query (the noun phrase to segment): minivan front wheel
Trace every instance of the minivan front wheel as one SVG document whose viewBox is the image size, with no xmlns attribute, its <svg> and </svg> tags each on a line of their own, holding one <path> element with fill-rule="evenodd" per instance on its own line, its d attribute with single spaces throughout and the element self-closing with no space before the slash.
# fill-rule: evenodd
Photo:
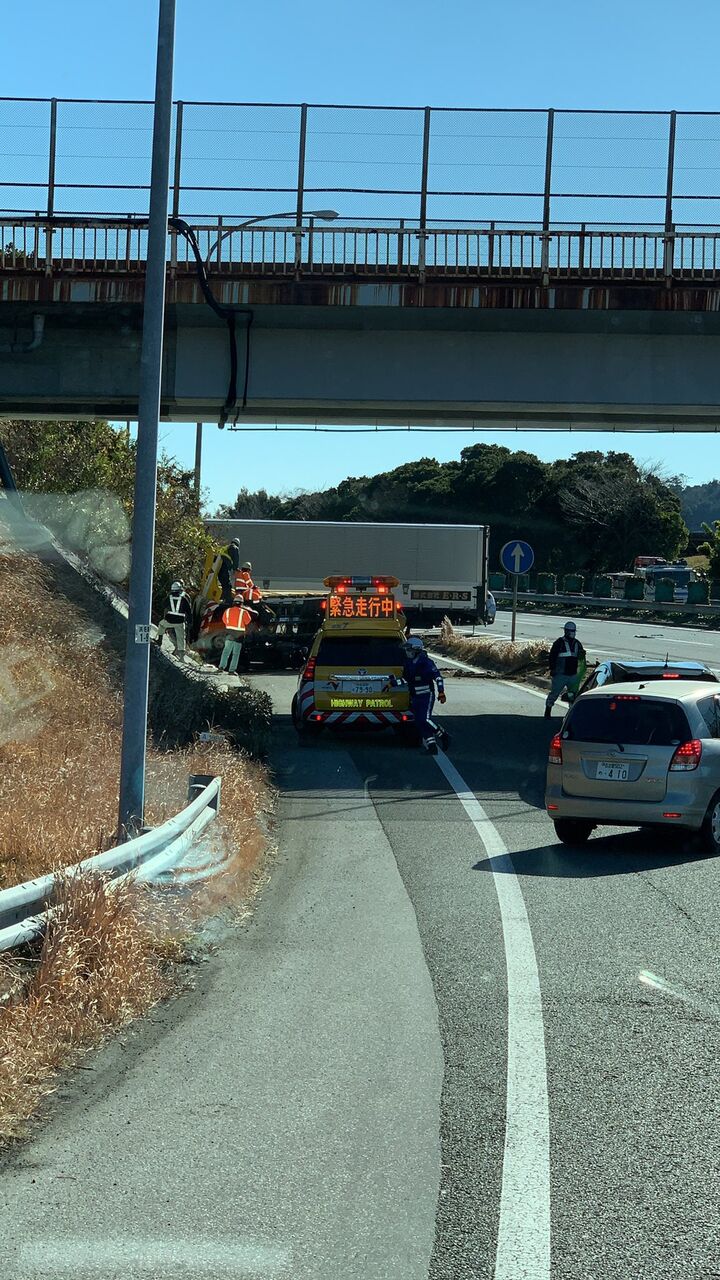
<svg viewBox="0 0 720 1280">
<path fill-rule="evenodd" d="M 720 792 L 717 792 L 711 801 L 701 830 L 702 841 L 707 853 L 713 855 L 720 856 Z"/>
<path fill-rule="evenodd" d="M 593 829 L 593 824 L 588 821 L 569 819 L 559 819 L 554 822 L 556 834 L 559 840 L 565 845 L 581 845 L 587 842 Z"/>
</svg>

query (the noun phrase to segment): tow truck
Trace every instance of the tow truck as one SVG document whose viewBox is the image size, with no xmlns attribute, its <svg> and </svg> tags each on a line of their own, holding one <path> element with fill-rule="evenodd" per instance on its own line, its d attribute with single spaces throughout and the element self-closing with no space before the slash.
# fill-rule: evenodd
<svg viewBox="0 0 720 1280">
<path fill-rule="evenodd" d="M 324 727 L 378 730 L 389 728 L 409 738 L 414 732 L 407 685 L 393 683 L 402 676 L 404 661 L 405 619 L 402 605 L 393 594 L 399 583 L 396 577 L 329 576 L 324 581 L 329 593 L 322 602 L 323 621 L 311 646 L 292 704 L 292 720 L 299 735 L 317 735 Z"/>
</svg>

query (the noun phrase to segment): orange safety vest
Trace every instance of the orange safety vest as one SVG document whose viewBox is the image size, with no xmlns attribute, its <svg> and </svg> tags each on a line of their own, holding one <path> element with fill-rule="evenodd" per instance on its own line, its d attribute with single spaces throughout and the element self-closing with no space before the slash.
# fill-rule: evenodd
<svg viewBox="0 0 720 1280">
<path fill-rule="evenodd" d="M 242 595 L 246 603 L 256 603 L 262 599 L 262 594 L 255 585 L 249 571 L 245 570 L 239 570 L 235 576 L 235 588 L 236 592 Z"/>
<path fill-rule="evenodd" d="M 225 609 L 222 615 L 222 621 L 227 628 L 233 630 L 246 630 L 249 625 L 255 620 L 253 614 L 247 609 L 239 605 L 234 605 Z"/>
</svg>

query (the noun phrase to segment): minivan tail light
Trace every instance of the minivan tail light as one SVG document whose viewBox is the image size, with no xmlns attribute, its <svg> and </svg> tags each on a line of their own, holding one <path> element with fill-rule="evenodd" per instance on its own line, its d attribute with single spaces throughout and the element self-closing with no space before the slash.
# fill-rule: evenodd
<svg viewBox="0 0 720 1280">
<path fill-rule="evenodd" d="M 302 677 L 302 681 L 312 681 L 315 676 L 315 670 L 317 661 L 315 657 L 308 658 L 308 660 L 304 669 Z"/>
<path fill-rule="evenodd" d="M 562 741 L 560 733 L 556 733 L 552 739 L 549 746 L 549 750 L 548 763 L 562 764 L 563 760 L 562 749 Z"/>
<path fill-rule="evenodd" d="M 690 771 L 696 769 L 701 761 L 702 753 L 702 741 L 696 739 L 680 744 L 675 750 L 669 766 L 669 771 Z"/>
</svg>

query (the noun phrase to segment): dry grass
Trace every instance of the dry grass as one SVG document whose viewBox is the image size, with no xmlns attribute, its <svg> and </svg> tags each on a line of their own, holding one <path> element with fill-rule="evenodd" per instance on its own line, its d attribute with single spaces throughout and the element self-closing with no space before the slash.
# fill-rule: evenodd
<svg viewBox="0 0 720 1280">
<path fill-rule="evenodd" d="M 114 883 L 98 877 L 59 877 L 58 899 L 38 954 L 0 960 L 0 1138 L 15 1136 L 52 1088 L 56 1072 L 172 991 L 179 981 L 172 965 L 201 921 L 222 909 L 243 912 L 260 880 L 267 847 L 271 794 L 263 768 L 224 745 L 213 743 L 173 752 L 148 752 L 147 820 L 155 825 L 184 807 L 189 773 L 222 774 L 221 814 L 208 830 L 206 878 L 153 890 L 129 880 Z M 58 870 L 113 845 L 117 815 L 121 712 L 117 661 L 99 645 L 100 638 L 67 600 L 54 594 L 46 570 L 32 557 L 0 554 L 0 888 L 46 872 Z"/>
<path fill-rule="evenodd" d="M 484 637 L 471 637 L 457 634 L 447 617 L 441 625 L 439 641 L 433 641 L 433 647 L 439 652 L 485 670 L 505 674 L 520 674 L 546 672 L 548 649 L 546 642 L 540 640 L 520 641 L 494 640 Z"/>
<path fill-rule="evenodd" d="M 51 1092 L 58 1069 L 76 1062 L 79 1056 L 102 1041 L 111 1029 L 122 1026 L 170 993 L 177 984 L 167 960 L 181 957 L 177 907 L 166 895 L 155 893 L 130 881 L 112 882 L 100 877 L 66 877 L 60 888 L 57 910 L 51 915 L 38 963 L 30 965 L 30 976 L 20 983 L 13 981 L 12 993 L 0 1015 L 0 1141 L 17 1136 L 44 1096 Z M 16 980 L 19 967 L 17 962 L 5 962 L 6 977 Z"/>
</svg>

